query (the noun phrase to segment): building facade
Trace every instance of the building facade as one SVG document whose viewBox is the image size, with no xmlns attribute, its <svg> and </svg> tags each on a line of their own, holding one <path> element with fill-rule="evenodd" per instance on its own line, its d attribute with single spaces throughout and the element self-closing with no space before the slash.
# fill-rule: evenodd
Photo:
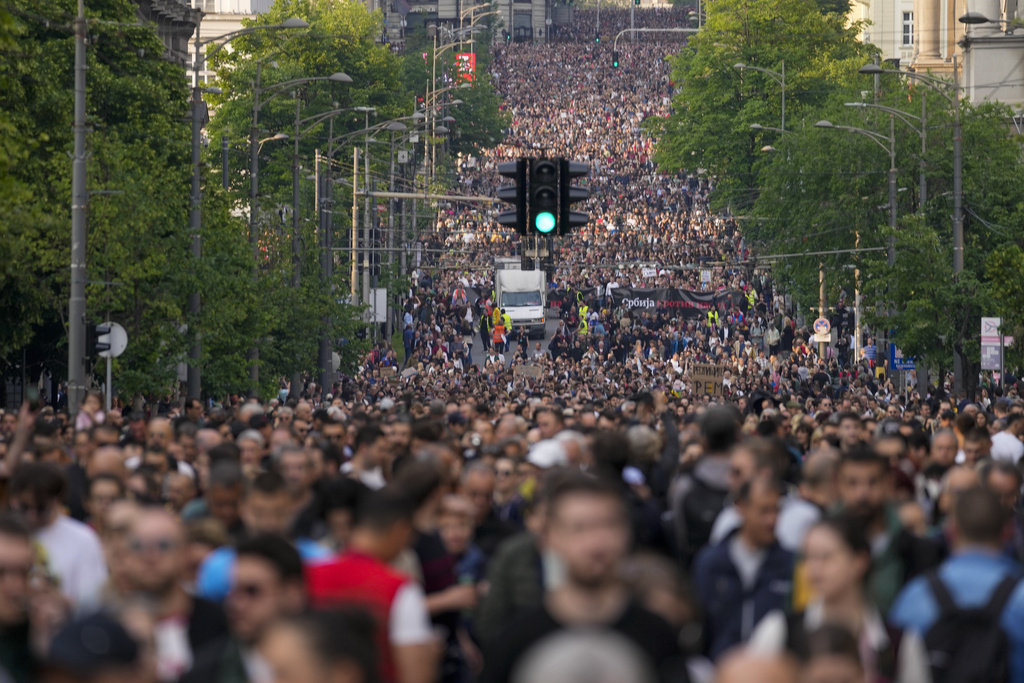
<svg viewBox="0 0 1024 683">
<path fill-rule="evenodd" d="M 872 43 L 882 49 L 882 60 L 897 60 L 904 65 L 908 64 L 913 57 L 917 38 L 915 19 L 916 15 L 915 6 L 919 0 L 853 0 L 848 18 L 852 21 L 863 21 L 868 22 L 859 36 L 864 43 Z"/>
</svg>

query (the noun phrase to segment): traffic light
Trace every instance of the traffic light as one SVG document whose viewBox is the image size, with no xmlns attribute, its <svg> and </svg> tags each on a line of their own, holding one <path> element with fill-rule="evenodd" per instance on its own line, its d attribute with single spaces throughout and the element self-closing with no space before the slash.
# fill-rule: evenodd
<svg viewBox="0 0 1024 683">
<path fill-rule="evenodd" d="M 599 43 L 601 38 L 600 32 L 597 32 L 595 35 L 595 43 Z"/>
<path fill-rule="evenodd" d="M 586 177 L 589 173 L 589 165 L 584 163 L 572 161 L 563 158 L 559 160 L 560 164 L 559 181 L 560 179 L 558 234 L 563 235 L 569 234 L 576 228 L 587 224 L 589 220 L 589 215 L 585 213 L 571 211 L 572 204 L 584 201 L 590 196 L 587 188 L 571 185 L 573 178 Z"/>
<path fill-rule="evenodd" d="M 619 52 L 613 50 L 612 55 L 612 68 L 617 69 L 619 66 Z"/>
<path fill-rule="evenodd" d="M 87 358 L 94 358 L 103 352 L 109 351 L 111 347 L 110 340 L 111 326 L 104 324 L 98 324 L 94 325 L 86 325 L 86 342 L 85 349 Z"/>
<path fill-rule="evenodd" d="M 499 225 L 513 227 L 521 235 L 527 234 L 528 213 L 527 208 L 527 159 L 523 158 L 513 162 L 499 163 L 498 168 L 499 174 L 512 180 L 512 184 L 502 185 L 497 188 L 497 199 L 512 204 L 515 208 L 511 210 L 500 212 L 497 218 Z"/>
<path fill-rule="evenodd" d="M 639 6 L 641 5 L 641 0 L 634 0 L 634 5 Z"/>
<path fill-rule="evenodd" d="M 528 232 L 546 236 L 553 233 L 558 226 L 559 183 L 559 167 L 554 159 L 531 159 L 529 183 L 529 219 Z"/>
<path fill-rule="evenodd" d="M 512 38 L 512 34 L 508 31 L 504 32 L 505 41 L 506 43 L 511 42 Z"/>
</svg>

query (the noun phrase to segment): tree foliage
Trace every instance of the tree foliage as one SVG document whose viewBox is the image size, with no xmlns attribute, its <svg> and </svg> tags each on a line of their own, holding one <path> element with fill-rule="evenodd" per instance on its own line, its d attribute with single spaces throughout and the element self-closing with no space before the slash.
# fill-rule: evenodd
<svg viewBox="0 0 1024 683">
<path fill-rule="evenodd" d="M 673 59 L 674 111 L 665 123 L 657 158 L 660 165 L 670 170 L 704 171 L 719 178 L 714 200 L 720 206 L 730 206 L 737 211 L 747 211 L 756 199 L 763 139 L 749 130 L 751 123 L 781 128 L 781 84 L 765 73 L 734 68 L 739 63 L 780 72 L 785 62 L 787 128 L 791 128 L 807 111 L 828 100 L 832 93 L 849 87 L 857 67 L 868 61 L 874 48 L 857 42 L 858 23 L 847 27 L 845 17 L 834 13 L 823 14 L 812 0 L 715 0 L 707 4 L 707 20 L 701 32 L 691 37 L 682 52 Z"/>
</svg>

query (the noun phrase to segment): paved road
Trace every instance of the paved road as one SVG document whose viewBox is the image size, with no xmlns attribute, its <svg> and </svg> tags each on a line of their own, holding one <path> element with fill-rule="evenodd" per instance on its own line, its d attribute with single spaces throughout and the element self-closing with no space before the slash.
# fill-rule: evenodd
<svg viewBox="0 0 1024 683">
<path fill-rule="evenodd" d="M 547 319 L 545 325 L 546 330 L 544 340 L 537 338 L 531 339 L 530 348 L 533 349 L 536 343 L 540 342 L 543 350 L 547 350 L 547 345 L 554 333 L 559 323 L 558 313 L 558 309 L 548 309 Z M 472 349 L 472 356 L 474 363 L 481 366 L 486 354 L 483 349 L 479 334 L 474 335 L 474 341 Z M 511 356 L 506 353 L 506 360 L 511 362 Z"/>
</svg>

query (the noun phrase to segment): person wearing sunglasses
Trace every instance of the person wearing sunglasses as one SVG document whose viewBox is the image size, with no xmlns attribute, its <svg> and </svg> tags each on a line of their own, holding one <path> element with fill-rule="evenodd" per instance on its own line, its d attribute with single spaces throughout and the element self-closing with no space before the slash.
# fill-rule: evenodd
<svg viewBox="0 0 1024 683">
<path fill-rule="evenodd" d="M 154 623 L 155 660 L 159 680 L 176 680 L 191 669 L 203 644 L 214 642 L 227 636 L 228 624 L 223 610 L 215 603 L 189 594 L 181 584 L 188 560 L 186 550 L 186 533 L 182 522 L 175 515 L 158 506 L 139 509 L 127 532 L 125 568 L 132 595 L 152 605 Z"/>
<path fill-rule="evenodd" d="M 197 653 L 191 671 L 183 677 L 181 683 L 236 680 L 267 681 L 268 667 L 257 647 L 272 625 L 279 620 L 298 616 L 307 604 L 302 560 L 294 545 L 280 535 L 262 534 L 243 541 L 237 547 L 230 588 L 225 604 L 230 630 L 230 636 L 203 645 Z"/>
<path fill-rule="evenodd" d="M 35 563 L 35 556 L 30 535 L 24 524 L 12 514 L 0 515 L 0 631 L 3 645 L 0 649 L 0 673 L 6 672 L 16 683 L 25 683 L 34 680 L 38 664 L 33 654 L 30 644 L 32 629 L 28 611 L 29 605 L 30 583 Z"/>
</svg>

